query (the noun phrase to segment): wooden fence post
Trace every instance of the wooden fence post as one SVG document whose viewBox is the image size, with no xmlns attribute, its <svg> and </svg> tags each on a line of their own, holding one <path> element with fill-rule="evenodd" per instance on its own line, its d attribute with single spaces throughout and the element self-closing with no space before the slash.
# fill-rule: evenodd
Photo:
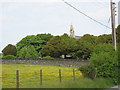
<svg viewBox="0 0 120 90">
<path fill-rule="evenodd" d="M 61 73 L 61 69 L 59 69 L 59 79 L 61 84 L 62 80 L 61 77 L 62 79 Z"/>
<path fill-rule="evenodd" d="M 16 70 L 16 88 L 19 88 L 19 70 Z"/>
<path fill-rule="evenodd" d="M 42 85 L 42 68 L 40 71 L 40 85 Z"/>
<path fill-rule="evenodd" d="M 73 68 L 73 80 L 75 80 L 75 70 Z"/>
</svg>

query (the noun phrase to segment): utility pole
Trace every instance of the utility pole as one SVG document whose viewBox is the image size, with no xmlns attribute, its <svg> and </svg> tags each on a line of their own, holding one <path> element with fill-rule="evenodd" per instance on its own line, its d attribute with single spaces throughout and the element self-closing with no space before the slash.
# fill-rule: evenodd
<svg viewBox="0 0 120 90">
<path fill-rule="evenodd" d="M 115 8 L 115 4 L 116 3 L 112 2 L 112 0 L 110 0 L 111 10 L 111 21 L 112 33 L 112 44 L 114 47 L 116 51 L 116 36 L 115 23 L 115 13 L 116 11 L 115 10 L 116 6 Z"/>
</svg>

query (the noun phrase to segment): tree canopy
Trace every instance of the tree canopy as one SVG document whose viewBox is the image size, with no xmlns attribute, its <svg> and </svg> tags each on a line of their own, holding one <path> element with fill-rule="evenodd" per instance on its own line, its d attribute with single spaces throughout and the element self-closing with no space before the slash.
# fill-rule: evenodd
<svg viewBox="0 0 120 90">
<path fill-rule="evenodd" d="M 20 48 L 20 52 L 19 50 L 17 56 L 19 58 L 39 58 L 39 54 L 38 53 L 35 49 L 34 46 L 30 45 L 28 46 L 24 46 L 21 50 Z"/>
<path fill-rule="evenodd" d="M 31 53 L 30 55 L 30 52 L 35 52 L 36 54 L 32 56 L 31 57 L 37 57 L 35 58 L 39 57 L 50 56 L 56 58 L 60 58 L 63 54 L 65 57 L 65 59 L 67 55 L 71 56 L 71 58 L 76 59 L 89 59 L 92 53 L 93 53 L 93 49 L 99 44 L 105 44 L 103 43 L 111 44 L 112 42 L 112 38 L 111 34 L 105 34 L 97 36 L 92 35 L 88 34 L 83 35 L 83 36 L 79 38 L 81 39 L 78 39 L 70 37 L 66 34 L 64 34 L 60 36 L 54 36 L 50 34 L 39 34 L 35 35 L 29 35 L 25 37 L 16 44 L 17 51 L 15 52 L 19 52 L 17 54 L 17 56 L 23 58 L 30 57 Z M 30 49 L 32 50 L 28 50 L 28 48 Z M 118 31 L 117 34 L 118 36 Z M 4 55 L 6 55 L 5 53 Z M 16 55 L 15 53 L 14 55 Z"/>
<path fill-rule="evenodd" d="M 17 55 L 17 51 L 15 46 L 11 44 L 8 44 L 2 51 L 2 52 L 4 56 L 8 55 L 12 55 L 16 56 Z"/>
<path fill-rule="evenodd" d="M 31 35 L 27 36 L 21 40 L 21 41 L 16 44 L 17 48 L 18 51 L 25 46 L 31 45 L 34 46 L 34 47 L 37 52 L 41 52 L 40 51 L 45 44 L 46 44 L 49 39 L 53 37 L 51 34 L 39 34 L 35 35 Z"/>
</svg>

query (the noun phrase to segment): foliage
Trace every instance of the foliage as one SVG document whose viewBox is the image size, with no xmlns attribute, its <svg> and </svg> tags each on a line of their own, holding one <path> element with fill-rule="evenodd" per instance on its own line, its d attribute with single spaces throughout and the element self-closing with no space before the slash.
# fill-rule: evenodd
<svg viewBox="0 0 120 90">
<path fill-rule="evenodd" d="M 96 68 L 92 65 L 83 65 L 85 66 L 80 66 L 79 69 L 82 73 L 84 77 L 85 77 L 89 78 L 94 79 L 96 75 Z"/>
<path fill-rule="evenodd" d="M 81 41 L 85 41 L 90 43 L 94 45 L 98 44 L 96 43 L 97 37 L 93 35 L 87 34 L 86 34 L 84 35 L 80 38 Z"/>
<path fill-rule="evenodd" d="M 38 58 L 39 56 L 38 52 L 35 50 L 34 46 L 30 45 L 28 46 L 23 47 L 18 53 L 17 56 L 19 58 Z"/>
<path fill-rule="evenodd" d="M 118 82 L 119 84 L 118 79 L 119 75 L 118 74 L 118 68 L 117 55 L 112 45 L 110 44 L 103 44 L 96 46 L 96 48 L 94 49 L 94 53 L 92 55 L 90 59 L 90 64 L 95 66 L 97 69 L 97 77 L 104 77 L 112 79 L 113 82 L 117 84 Z"/>
<path fill-rule="evenodd" d="M 66 34 L 65 34 L 61 36 L 56 36 L 50 39 L 47 43 L 48 44 L 44 46 L 42 51 L 44 51 L 42 53 L 44 54 L 42 55 L 55 57 L 60 57 L 61 55 L 65 55 L 66 58 L 66 55 L 70 54 L 71 52 L 75 52 L 76 46 L 76 40 L 75 39 L 70 37 Z"/>
<path fill-rule="evenodd" d="M 93 51 L 93 49 L 96 45 L 96 41 L 97 37 L 89 34 L 85 34 L 85 35 L 81 37 L 81 38 L 76 41 L 76 45 L 77 45 L 75 50 L 77 50 L 75 52 L 71 53 L 72 56 L 77 59 L 89 59 L 91 55 L 91 54 Z"/>
<path fill-rule="evenodd" d="M 10 44 L 8 44 L 2 51 L 2 52 L 4 56 L 8 55 L 12 55 L 16 56 L 17 52 L 16 47 L 14 45 Z"/>
<path fill-rule="evenodd" d="M 54 59 L 54 58 L 50 56 L 46 56 L 41 59 L 51 60 Z"/>
<path fill-rule="evenodd" d="M 7 56 L 3 56 L 2 59 L 16 59 L 16 56 L 12 55 L 5 55 Z"/>
<path fill-rule="evenodd" d="M 96 42 L 98 43 L 96 44 L 101 44 L 108 43 L 112 44 L 112 35 L 110 34 L 105 34 L 98 36 Z"/>
<path fill-rule="evenodd" d="M 45 56 L 58 57 L 62 54 L 60 54 L 61 50 L 61 43 L 60 42 L 61 38 L 58 36 L 56 36 L 52 38 L 46 43 L 48 44 L 44 46 L 42 50 L 42 54 Z"/>
<path fill-rule="evenodd" d="M 52 35 L 48 33 L 49 34 L 37 34 L 37 37 L 41 38 L 40 39 L 45 41 L 45 45 L 46 43 L 46 42 L 50 40 L 53 36 L 54 35 Z"/>
<path fill-rule="evenodd" d="M 19 51 L 21 51 L 19 50 L 26 46 L 30 45 L 34 46 L 35 50 L 38 52 L 40 52 L 42 48 L 46 43 L 49 39 L 53 37 L 51 34 L 39 34 L 35 35 L 31 35 L 27 36 L 21 40 L 21 41 L 16 44 L 18 52 Z"/>
<path fill-rule="evenodd" d="M 111 44 L 100 44 L 100 45 L 96 46 L 96 48 L 94 50 L 93 54 L 92 55 L 90 59 L 91 64 L 94 64 L 95 66 L 99 66 L 105 63 L 105 62 L 113 62 L 114 61 L 115 62 L 116 59 L 114 59 L 115 58 L 115 51 L 113 47 Z M 113 59 L 114 59 L 114 60 Z"/>
<path fill-rule="evenodd" d="M 120 67 L 120 26 L 119 24 L 116 30 L 117 42 L 117 49 L 118 61 L 118 67 Z M 120 76 L 120 72 L 118 72 L 118 76 Z M 120 80 L 120 77 L 118 77 L 118 80 Z"/>
<path fill-rule="evenodd" d="M 66 34 L 64 34 L 61 36 L 53 36 L 50 34 L 36 34 L 38 35 L 33 35 L 27 36 L 21 40 L 21 41 L 17 43 L 17 50 L 20 51 L 23 47 L 31 45 L 34 46 L 35 50 L 39 53 L 40 53 L 42 57 L 46 56 L 50 56 L 56 58 L 60 58 L 61 55 L 64 55 L 65 59 L 67 55 L 69 55 L 74 59 L 86 59 L 86 60 L 90 58 L 91 54 L 93 53 L 93 49 L 96 45 L 106 43 L 111 43 L 111 35 L 106 35 L 106 34 L 98 36 L 98 37 L 93 35 L 87 34 L 86 34 L 79 39 L 77 39 L 70 37 Z"/>
</svg>

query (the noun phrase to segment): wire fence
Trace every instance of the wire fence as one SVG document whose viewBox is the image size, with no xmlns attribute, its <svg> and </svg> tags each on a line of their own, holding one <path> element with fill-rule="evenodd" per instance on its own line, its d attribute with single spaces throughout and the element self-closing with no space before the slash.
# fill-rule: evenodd
<svg viewBox="0 0 120 90">
<path fill-rule="evenodd" d="M 46 71 L 45 71 L 41 69 L 40 70 L 33 73 L 32 72 L 27 74 L 27 75 L 20 70 L 15 70 L 17 71 L 13 74 L 9 74 L 9 77 L 7 77 L 7 74 L 2 77 L 5 78 L 9 79 L 9 82 L 7 82 L 3 81 L 5 85 L 6 82 L 7 86 L 7 87 L 18 88 L 39 88 L 45 86 L 47 86 L 53 83 L 53 84 L 56 83 L 61 83 L 67 80 L 76 80 L 78 78 L 77 73 L 75 69 L 71 69 L 73 70 L 67 72 L 63 71 L 61 70 L 63 69 L 58 69 L 57 72 L 46 73 Z"/>
</svg>

